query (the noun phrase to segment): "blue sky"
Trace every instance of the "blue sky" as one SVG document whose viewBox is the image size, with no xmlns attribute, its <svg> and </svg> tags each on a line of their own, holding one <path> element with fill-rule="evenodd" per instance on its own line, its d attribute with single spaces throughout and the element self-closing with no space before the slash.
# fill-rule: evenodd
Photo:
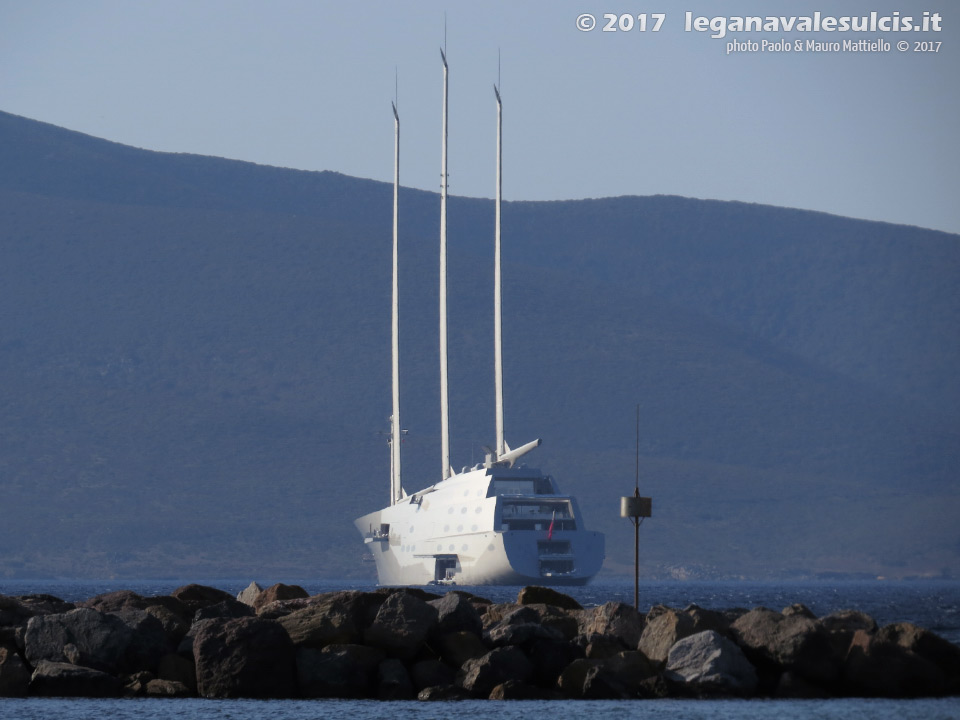
<svg viewBox="0 0 960 720">
<path fill-rule="evenodd" d="M 398 76 L 403 184 L 434 191 L 439 188 L 441 63 L 445 19 L 451 76 L 450 187 L 452 194 L 491 198 L 494 187 L 495 103 L 499 56 L 504 109 L 505 199 L 546 200 L 627 195 L 669 194 L 771 204 L 960 232 L 960 84 L 957 79 L 960 13 L 944 2 L 808 2 L 804 0 L 662 3 L 666 17 L 659 32 L 578 30 L 575 22 L 581 13 L 631 15 L 659 10 L 655 5 L 614 0 L 475 2 L 387 0 L 349 3 L 320 0 L 0 0 L 0 109 L 138 147 L 227 157 L 307 170 L 330 170 L 387 181 L 392 177 L 393 120 L 390 105 Z M 683 29 L 687 10 L 695 16 L 859 14 L 942 14 L 941 32 L 881 33 L 749 32 L 721 38 Z M 729 40 L 780 40 L 886 40 L 892 47 L 887 53 L 725 52 Z M 897 51 L 900 40 L 941 42 L 940 52 Z"/>
</svg>

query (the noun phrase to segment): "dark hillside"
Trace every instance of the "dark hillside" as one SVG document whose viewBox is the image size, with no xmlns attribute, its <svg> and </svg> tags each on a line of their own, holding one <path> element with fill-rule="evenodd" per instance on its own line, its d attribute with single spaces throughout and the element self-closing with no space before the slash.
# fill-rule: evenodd
<svg viewBox="0 0 960 720">
<path fill-rule="evenodd" d="M 383 183 L 202 157 L 148 153 L 0 112 L 0 575 L 280 576 L 372 574 L 350 521 L 385 501 L 388 471 L 389 359 L 390 188 Z M 856 572 L 902 575 L 960 571 L 958 486 L 958 236 L 766 206 L 652 197 L 549 203 L 509 203 L 505 208 L 505 326 L 507 435 L 513 445 L 543 436 L 545 446 L 529 457 L 579 496 L 589 525 L 608 532 L 608 566 L 620 570 L 631 560 L 629 525 L 617 516 L 618 497 L 633 488 L 634 405 L 642 404 L 642 473 L 656 513 L 643 529 L 647 573 L 748 575 Z M 478 461 L 492 437 L 492 202 L 454 197 L 450 206 L 452 456 L 457 467 Z M 439 471 L 436 326 L 438 198 L 406 189 L 402 197 L 402 361 L 407 490 L 432 483 Z"/>
</svg>

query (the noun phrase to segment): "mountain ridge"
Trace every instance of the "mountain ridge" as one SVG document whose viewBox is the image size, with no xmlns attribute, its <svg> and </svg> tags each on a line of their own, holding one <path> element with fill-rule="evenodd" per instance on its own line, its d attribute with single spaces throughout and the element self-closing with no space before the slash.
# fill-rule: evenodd
<svg viewBox="0 0 960 720">
<path fill-rule="evenodd" d="M 373 574 L 357 562 L 364 549 L 349 520 L 385 502 L 388 460 L 383 432 L 389 412 L 389 184 L 355 178 L 127 148 L 108 141 L 85 154 L 83 135 L 0 113 L 0 216 L 3 220 L 3 335 L 0 339 L 0 498 L 17 512 L 0 532 L 0 574 L 124 575 L 167 567 L 210 577 L 283 567 L 291 576 Z M 543 435 L 545 446 L 530 458 L 580 498 L 588 527 L 607 531 L 610 570 L 628 563 L 629 529 L 616 515 L 617 498 L 633 489 L 634 411 L 642 405 L 642 480 L 654 499 L 655 517 L 645 524 L 646 574 L 668 574 L 680 567 L 725 576 L 844 571 L 899 575 L 957 572 L 960 540 L 951 520 L 960 506 L 953 472 L 958 458 L 957 299 L 958 237 L 946 233 L 752 204 L 658 197 L 504 204 L 506 427 L 512 445 Z M 453 197 L 450 203 L 451 420 L 454 466 L 476 462 L 492 435 L 492 201 Z M 404 188 L 401 193 L 401 342 L 407 486 L 431 484 L 439 471 L 436 326 L 437 195 Z"/>
</svg>

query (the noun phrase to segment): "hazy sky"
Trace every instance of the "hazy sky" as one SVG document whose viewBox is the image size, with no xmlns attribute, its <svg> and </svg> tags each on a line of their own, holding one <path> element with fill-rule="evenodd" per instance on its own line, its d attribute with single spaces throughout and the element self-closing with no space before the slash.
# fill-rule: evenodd
<svg viewBox="0 0 960 720">
<path fill-rule="evenodd" d="M 626 195 L 670 194 L 772 204 L 960 232 L 960 29 L 960 12 L 947 2 L 807 2 L 803 0 L 660 3 L 584 0 L 535 2 L 255 0 L 0 0 L 0 109 L 130 145 L 157 150 L 205 154 L 309 170 L 333 170 L 365 178 L 392 179 L 394 73 L 398 74 L 403 184 L 435 191 L 439 187 L 441 63 L 445 16 L 451 78 L 450 187 L 452 194 L 491 197 L 494 189 L 495 101 L 499 53 L 504 110 L 505 198 L 545 200 Z M 722 39 L 684 27 L 687 10 L 696 16 L 776 15 L 911 15 L 940 12 L 941 32 L 732 32 Z M 774 42 L 783 38 L 792 43 L 886 40 L 891 49 L 879 52 L 727 52 L 728 41 Z M 659 32 L 638 30 L 637 12 L 667 10 Z M 631 14 L 632 31 L 602 32 L 605 13 Z M 598 26 L 587 33 L 576 26 L 583 12 L 597 16 Z M 916 42 L 941 43 L 939 52 L 914 52 Z"/>
</svg>

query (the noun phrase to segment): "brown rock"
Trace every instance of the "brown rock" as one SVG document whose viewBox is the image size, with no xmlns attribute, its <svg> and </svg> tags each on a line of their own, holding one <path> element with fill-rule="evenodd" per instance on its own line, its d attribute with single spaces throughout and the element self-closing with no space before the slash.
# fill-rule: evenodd
<svg viewBox="0 0 960 720">
<path fill-rule="evenodd" d="M 259 613 L 264 607 L 276 601 L 300 599 L 308 598 L 309 594 L 301 587 L 297 585 L 287 585 L 280 582 L 269 587 L 258 594 L 253 604 L 254 609 Z"/>
<path fill-rule="evenodd" d="M 693 635 L 696 631 L 694 619 L 687 613 L 660 606 L 651 610 L 646 619 L 646 623 L 637 646 L 648 658 L 656 662 L 665 663 L 671 647 L 683 638 Z"/>
<path fill-rule="evenodd" d="M 957 692 L 960 679 L 957 670 L 960 665 L 960 649 L 930 633 L 908 623 L 898 623 L 883 628 L 872 635 L 861 629 L 855 633 L 844 665 L 844 676 L 854 691 L 884 697 L 905 697 L 934 696 Z"/>
<path fill-rule="evenodd" d="M 762 685 L 783 671 L 792 671 L 812 683 L 827 688 L 839 678 L 841 666 L 840 658 L 836 655 L 827 632 L 819 621 L 810 619 L 801 612 L 785 616 L 765 608 L 756 608 L 737 619 L 730 628 L 734 638 L 760 673 Z M 766 686 L 760 690 L 770 690 Z"/>
<path fill-rule="evenodd" d="M 188 618 L 192 618 L 195 612 L 200 609 L 227 600 L 234 600 L 230 594 L 212 587 L 195 584 L 190 584 L 176 589 L 170 594 L 184 606 Z"/>
<path fill-rule="evenodd" d="M 644 630 L 644 618 L 633 606 L 618 602 L 609 602 L 597 607 L 583 611 L 580 615 L 579 633 L 588 636 L 595 634 L 610 636 L 616 638 L 621 644 L 621 649 L 637 649 L 642 634 Z"/>
</svg>

